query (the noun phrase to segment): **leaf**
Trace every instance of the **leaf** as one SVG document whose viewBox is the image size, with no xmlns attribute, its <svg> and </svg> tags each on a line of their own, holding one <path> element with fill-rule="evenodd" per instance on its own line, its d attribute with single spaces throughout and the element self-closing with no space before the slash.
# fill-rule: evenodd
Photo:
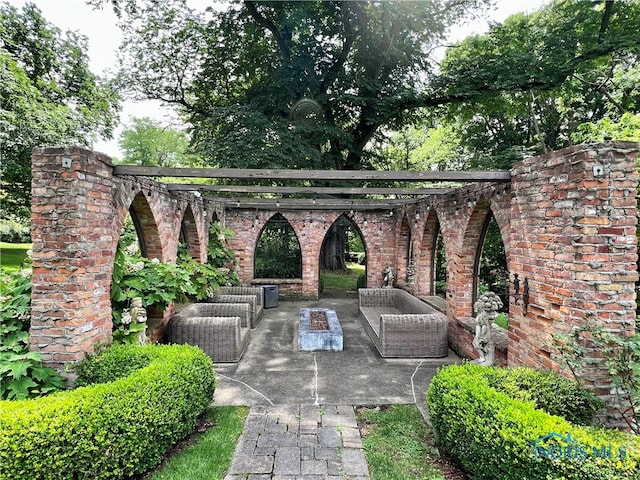
<svg viewBox="0 0 640 480">
<path fill-rule="evenodd" d="M 31 363 L 27 361 L 20 361 L 18 362 L 12 363 L 8 371 L 9 375 L 15 379 L 21 378 L 26 376 L 28 370 L 31 365 Z"/>
<path fill-rule="evenodd" d="M 32 388 L 37 387 L 37 384 L 31 379 L 27 377 L 20 377 L 22 378 L 15 379 L 9 382 L 7 390 L 8 390 L 8 398 L 18 400 L 25 399 L 29 397 L 29 389 Z"/>
</svg>

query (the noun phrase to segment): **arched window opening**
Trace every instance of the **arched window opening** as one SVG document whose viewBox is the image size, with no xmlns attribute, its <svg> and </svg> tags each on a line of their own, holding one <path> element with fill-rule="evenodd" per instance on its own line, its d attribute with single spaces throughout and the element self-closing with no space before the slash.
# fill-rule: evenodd
<svg viewBox="0 0 640 480">
<path fill-rule="evenodd" d="M 432 277 L 433 279 L 432 294 L 446 299 L 447 279 L 446 256 L 443 236 L 440 230 L 438 233 L 434 238 L 433 252 L 436 252 L 432 257 L 433 264 Z"/>
<path fill-rule="evenodd" d="M 139 285 L 134 277 L 141 269 L 142 262 L 147 258 L 144 231 L 136 210 L 132 205 L 125 217 L 119 238 L 115 256 L 110 295 L 111 296 L 113 340 L 117 343 L 144 343 L 146 339 L 146 332 L 148 313 L 140 296 L 132 294 L 135 289 L 129 284 Z"/>
<path fill-rule="evenodd" d="M 259 237 L 255 252 L 254 274 L 255 278 L 272 278 L 276 279 L 302 278 L 302 258 L 300 245 L 296 234 L 292 226 L 281 214 L 277 213 L 267 222 Z"/>
<path fill-rule="evenodd" d="M 320 293 L 326 296 L 355 296 L 358 288 L 364 288 L 366 284 L 366 257 L 364 243 L 361 233 L 355 224 L 343 213 L 329 228 L 324 238 L 320 253 Z"/>
<path fill-rule="evenodd" d="M 199 258 L 199 241 L 195 218 L 192 209 L 188 205 L 181 222 L 179 237 L 178 258 L 183 258 L 185 255 L 195 259 Z"/>
<path fill-rule="evenodd" d="M 488 291 L 491 291 L 498 295 L 502 301 L 503 306 L 500 311 L 501 315 L 496 323 L 505 328 L 508 321 L 509 291 L 509 273 L 507 267 L 507 260 L 503 241 L 499 227 L 492 213 L 490 212 L 484 226 L 481 238 L 481 247 L 477 258 L 474 277 L 476 280 L 475 299 Z"/>
<path fill-rule="evenodd" d="M 396 279 L 399 283 L 406 285 L 409 284 L 410 265 L 412 261 L 411 257 L 412 253 L 411 228 L 408 218 L 404 216 L 401 222 L 399 233 L 397 237 L 397 252 Z"/>
</svg>

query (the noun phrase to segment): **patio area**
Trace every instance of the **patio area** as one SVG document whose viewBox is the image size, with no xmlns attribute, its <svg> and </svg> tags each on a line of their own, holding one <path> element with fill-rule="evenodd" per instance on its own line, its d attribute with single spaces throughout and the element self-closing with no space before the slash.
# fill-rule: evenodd
<svg viewBox="0 0 640 480">
<path fill-rule="evenodd" d="M 363 405 L 416 403 L 424 413 L 425 396 L 429 382 L 440 366 L 460 362 L 459 357 L 450 350 L 448 357 L 435 359 L 387 359 L 380 357 L 363 328 L 358 315 L 356 298 L 324 298 L 319 301 L 281 301 L 276 309 L 265 309 L 262 321 L 252 332 L 252 339 L 240 363 L 215 365 L 219 380 L 214 399 L 215 406 L 230 405 Z M 297 348 L 297 324 L 301 308 L 329 308 L 336 311 L 344 332 L 344 351 L 299 352 Z"/>
</svg>

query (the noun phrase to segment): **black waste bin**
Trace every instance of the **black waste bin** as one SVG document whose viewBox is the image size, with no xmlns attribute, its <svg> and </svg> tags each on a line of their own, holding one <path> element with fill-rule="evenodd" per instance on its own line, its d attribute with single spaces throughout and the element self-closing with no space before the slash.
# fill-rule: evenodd
<svg viewBox="0 0 640 480">
<path fill-rule="evenodd" d="M 278 301 L 279 293 L 277 285 L 264 285 L 263 287 L 264 293 L 263 291 L 264 303 L 264 308 L 274 308 L 278 306 Z"/>
</svg>

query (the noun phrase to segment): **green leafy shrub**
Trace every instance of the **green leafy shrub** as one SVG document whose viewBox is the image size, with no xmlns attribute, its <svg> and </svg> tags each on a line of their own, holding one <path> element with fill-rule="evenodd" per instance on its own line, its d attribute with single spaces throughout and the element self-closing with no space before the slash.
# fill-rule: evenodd
<svg viewBox="0 0 640 480">
<path fill-rule="evenodd" d="M 0 399 L 12 399 L 16 400 L 39 397 L 64 388 L 65 384 L 64 379 L 53 369 L 42 366 L 40 353 L 29 351 L 29 340 L 31 293 L 31 280 L 30 271 L 26 270 L 7 277 L 0 276 Z"/>
<path fill-rule="evenodd" d="M 0 438 L 0 478 L 14 480 L 44 478 L 53 480 L 74 478 L 119 479 L 141 474 L 158 464 L 171 446 L 193 430 L 197 418 L 211 403 L 215 387 L 215 375 L 212 362 L 201 350 L 190 346 L 126 346 L 120 345 L 105 350 L 87 360 L 90 365 L 85 371 L 91 373 L 81 381 L 88 384 L 95 379 L 115 378 L 127 368 L 120 363 L 126 363 L 131 356 L 139 363 L 141 355 L 149 358 L 148 365 L 133 371 L 129 375 L 110 382 L 91 385 L 29 401 L 6 401 L 0 403 L 0 422 L 3 434 Z"/>
<path fill-rule="evenodd" d="M 136 320 L 131 312 L 133 298 L 139 298 L 143 308 L 153 307 L 163 312 L 171 302 L 182 302 L 188 300 L 203 300 L 213 295 L 220 285 L 235 284 L 239 283 L 234 268 L 234 259 L 232 251 L 225 247 L 226 238 L 232 232 L 214 223 L 211 228 L 207 263 L 203 264 L 193 259 L 186 245 L 180 245 L 178 258 L 175 264 L 162 262 L 157 259 L 149 259 L 141 256 L 136 239 L 126 230 L 122 236 L 115 255 L 111 289 L 113 336 L 116 343 L 138 343 L 140 334 L 146 329 L 146 318 L 142 317 L 142 322 Z"/>
<path fill-rule="evenodd" d="M 99 350 L 96 354 L 89 355 L 80 363 L 73 368 L 78 377 L 75 383 L 77 387 L 110 382 L 126 377 L 135 371 L 148 366 L 151 361 L 149 354 L 145 349 L 124 348 L 116 345 L 112 345 L 103 351 Z"/>
<path fill-rule="evenodd" d="M 358 289 L 367 287 L 366 286 L 366 274 L 364 273 L 362 273 L 358 276 L 357 281 L 357 287 Z"/>
<path fill-rule="evenodd" d="M 12 219 L 0 219 L 0 241 L 11 243 L 28 243 L 31 241 L 30 236 L 30 226 Z"/>
<path fill-rule="evenodd" d="M 492 368 L 483 373 L 490 386 L 500 392 L 506 393 L 512 398 L 524 401 L 532 401 L 536 407 L 550 414 L 560 416 L 577 425 L 592 425 L 597 412 L 604 407 L 604 402 L 595 395 L 581 387 L 577 382 L 561 377 L 553 371 L 539 371 L 523 367 L 515 368 Z"/>
<path fill-rule="evenodd" d="M 640 438 L 620 431 L 574 425 L 562 417 L 550 414 L 535 406 L 534 402 L 515 398 L 491 386 L 501 374 L 496 374 L 494 369 L 468 364 L 449 366 L 441 369 L 431 382 L 427 396 L 431 419 L 441 446 L 466 469 L 473 480 L 520 480 L 524 479 L 603 480 L 637 479 L 640 472 Z M 558 443 L 557 436 L 571 440 L 569 444 Z M 534 392 L 523 395 L 535 397 Z"/>
<path fill-rule="evenodd" d="M 616 411 L 626 420 L 629 427 L 635 434 L 640 435 L 640 333 L 629 336 L 614 335 L 608 332 L 600 326 L 594 325 L 588 316 L 585 325 L 573 328 L 570 334 L 555 334 L 553 338 L 554 347 L 558 350 L 560 361 L 577 381 L 588 379 L 590 366 L 594 361 L 589 351 L 597 351 L 602 359 L 614 388 L 614 394 L 608 404 L 609 408 Z"/>
</svg>

